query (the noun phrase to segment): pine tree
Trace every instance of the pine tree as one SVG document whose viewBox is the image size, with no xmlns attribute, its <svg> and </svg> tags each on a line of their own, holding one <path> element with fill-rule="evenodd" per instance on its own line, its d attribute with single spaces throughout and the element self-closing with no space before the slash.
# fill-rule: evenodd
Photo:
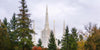
<svg viewBox="0 0 100 50">
<path fill-rule="evenodd" d="M 71 32 L 73 33 L 70 35 L 70 43 L 71 41 L 70 46 L 70 50 L 74 50 L 72 49 L 77 50 L 77 40 L 78 42 L 77 30 L 76 28 L 72 28 Z"/>
<path fill-rule="evenodd" d="M 62 45 L 61 50 L 66 50 L 64 49 L 69 50 L 69 29 L 67 25 L 65 32 L 66 31 L 63 37 L 62 41 Z"/>
<path fill-rule="evenodd" d="M 3 22 L 6 27 L 8 25 L 7 20 L 7 18 L 4 18 Z"/>
<path fill-rule="evenodd" d="M 13 32 L 15 30 L 17 26 L 16 23 L 17 23 L 16 14 L 14 12 L 12 19 L 10 21 L 10 27 Z"/>
<path fill-rule="evenodd" d="M 15 13 L 14 12 L 12 19 L 10 21 L 10 28 L 11 32 L 10 30 L 11 33 L 9 33 L 10 41 L 12 43 L 11 48 L 12 46 L 12 50 L 16 49 L 17 46 L 18 48 L 18 42 L 17 35 L 16 31 L 15 31 L 17 27 L 16 22 L 17 24 L 17 21 Z"/>
<path fill-rule="evenodd" d="M 61 43 L 61 42 L 58 38 L 58 47 Z"/>
<path fill-rule="evenodd" d="M 73 36 L 76 41 L 78 41 L 77 29 L 76 28 L 72 28 L 72 30 L 71 31 Z"/>
<path fill-rule="evenodd" d="M 19 43 L 19 48 L 20 46 L 21 50 L 26 50 L 24 49 L 28 50 L 31 50 L 33 45 L 32 40 L 32 35 L 33 31 L 34 30 L 30 29 L 31 23 L 31 19 L 29 19 L 30 14 L 29 16 L 27 7 L 26 2 L 25 0 L 21 0 L 20 4 L 21 2 L 20 13 L 18 14 L 17 27 L 15 31 L 18 33 L 18 37 L 19 41 L 18 39 Z"/>
<path fill-rule="evenodd" d="M 6 17 L 5 19 L 4 17 L 3 23 L 7 29 L 7 33 L 10 33 L 10 28 L 9 24 Z"/>
<path fill-rule="evenodd" d="M 84 40 L 83 39 L 83 36 L 81 35 L 79 35 L 80 41 Z"/>
<path fill-rule="evenodd" d="M 10 50 L 11 49 L 10 46 L 10 41 L 8 31 L 7 33 L 7 28 L 5 24 L 1 23 L 0 30 L 0 50 Z"/>
<path fill-rule="evenodd" d="M 48 50 L 56 50 L 57 48 L 55 41 L 54 35 L 52 31 L 51 32 L 49 42 L 48 46 Z"/>
<path fill-rule="evenodd" d="M 40 38 L 37 45 L 37 46 L 42 47 L 42 43 Z"/>
</svg>

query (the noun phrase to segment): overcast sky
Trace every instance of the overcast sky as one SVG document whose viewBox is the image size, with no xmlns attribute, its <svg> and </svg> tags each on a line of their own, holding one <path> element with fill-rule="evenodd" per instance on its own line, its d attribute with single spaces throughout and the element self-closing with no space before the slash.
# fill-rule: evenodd
<svg viewBox="0 0 100 50">
<path fill-rule="evenodd" d="M 66 26 L 67 24 L 70 28 L 75 27 L 79 30 L 83 30 L 84 29 L 84 25 L 88 24 L 90 22 L 95 23 L 99 25 L 100 25 L 100 0 L 26 0 L 27 2 L 28 7 L 29 11 L 29 12 L 31 15 L 30 19 L 31 18 L 33 20 L 35 20 L 35 30 L 38 34 L 39 38 L 38 36 L 39 39 L 42 30 L 43 30 L 45 23 L 45 17 L 46 3 L 48 6 L 49 19 L 50 29 L 53 29 L 53 20 L 55 20 L 56 31 L 56 35 L 58 35 L 55 37 L 59 37 L 61 38 L 63 31 L 63 23 L 65 19 Z M 14 13 L 18 14 L 19 12 L 19 8 L 18 8 L 20 5 L 19 1 L 21 0 L 0 0 L 0 19 L 3 20 L 5 16 L 8 20 L 10 20 L 13 14 Z"/>
</svg>

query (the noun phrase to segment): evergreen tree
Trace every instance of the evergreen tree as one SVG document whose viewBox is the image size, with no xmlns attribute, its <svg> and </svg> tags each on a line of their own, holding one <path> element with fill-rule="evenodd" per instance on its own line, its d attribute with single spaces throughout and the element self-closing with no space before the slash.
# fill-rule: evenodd
<svg viewBox="0 0 100 50">
<path fill-rule="evenodd" d="M 68 38 L 69 38 L 68 45 L 69 49 L 67 50 L 76 50 L 74 44 L 75 46 L 75 40 L 72 34 L 70 34 Z"/>
<path fill-rule="evenodd" d="M 18 26 L 16 25 L 17 21 L 15 13 L 14 12 L 12 19 L 10 21 L 10 27 L 13 32 L 16 28 Z"/>
<path fill-rule="evenodd" d="M 42 43 L 40 38 L 37 45 L 38 46 L 42 47 Z"/>
<path fill-rule="evenodd" d="M 58 47 L 61 43 L 61 42 L 58 38 Z"/>
<path fill-rule="evenodd" d="M 10 50 L 11 49 L 10 44 L 9 33 L 8 35 L 6 24 L 5 26 L 2 22 L 0 28 L 0 50 Z"/>
<path fill-rule="evenodd" d="M 76 28 L 72 28 L 71 33 L 72 31 L 73 38 L 74 36 L 75 41 L 78 41 L 77 29 Z"/>
<path fill-rule="evenodd" d="M 56 50 L 57 48 L 55 41 L 55 38 L 53 32 L 51 31 L 49 42 L 48 46 L 48 50 Z"/>
<path fill-rule="evenodd" d="M 77 39 L 78 35 L 77 37 L 77 32 L 76 28 L 72 28 L 71 32 L 73 33 L 71 34 L 69 34 L 69 30 L 67 25 L 65 35 L 63 37 L 62 42 L 62 46 L 61 50 L 66 50 L 64 49 L 69 50 L 77 50 L 77 45 L 78 37 Z"/>
<path fill-rule="evenodd" d="M 7 18 L 4 18 L 3 22 L 6 27 L 7 27 L 8 23 L 7 22 Z"/>
<path fill-rule="evenodd" d="M 61 50 L 66 50 L 64 49 L 69 50 L 69 29 L 67 25 L 65 32 L 65 33 L 62 40 L 62 45 Z"/>
<path fill-rule="evenodd" d="M 10 33 L 10 28 L 9 24 L 6 17 L 5 19 L 4 17 L 3 23 L 7 29 L 7 33 Z"/>
<path fill-rule="evenodd" d="M 16 49 L 17 46 L 18 48 L 18 42 L 17 35 L 16 31 L 15 31 L 17 27 L 16 22 L 17 24 L 17 21 L 15 13 L 14 12 L 12 19 L 10 21 L 10 27 L 11 33 L 9 33 L 10 41 L 12 43 L 11 48 L 12 46 L 12 50 Z"/>
<path fill-rule="evenodd" d="M 81 35 L 79 35 L 80 41 L 84 40 L 83 39 L 83 36 Z"/>
<path fill-rule="evenodd" d="M 78 42 L 77 30 L 76 28 L 72 28 L 71 32 L 73 33 L 70 35 L 70 40 L 68 41 L 72 42 L 70 44 L 70 49 L 68 50 L 77 50 L 77 40 Z"/>
<path fill-rule="evenodd" d="M 31 50 L 33 45 L 32 40 L 32 35 L 33 31 L 34 30 L 30 29 L 31 23 L 31 19 L 29 19 L 30 14 L 29 16 L 27 7 L 26 2 L 25 0 L 21 0 L 20 4 L 21 2 L 20 13 L 18 14 L 17 27 L 15 31 L 18 33 L 18 37 L 19 41 L 18 39 L 19 43 L 19 48 L 20 46 L 21 50 Z"/>
</svg>

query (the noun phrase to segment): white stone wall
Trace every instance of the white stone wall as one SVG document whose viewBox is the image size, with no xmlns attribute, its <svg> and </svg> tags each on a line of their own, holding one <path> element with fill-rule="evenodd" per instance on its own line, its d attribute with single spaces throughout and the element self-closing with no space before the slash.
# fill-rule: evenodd
<svg viewBox="0 0 100 50">
<path fill-rule="evenodd" d="M 42 45 L 44 48 L 48 48 L 48 46 L 50 35 L 50 30 L 48 29 L 46 30 L 45 28 L 42 32 L 41 37 Z"/>
</svg>

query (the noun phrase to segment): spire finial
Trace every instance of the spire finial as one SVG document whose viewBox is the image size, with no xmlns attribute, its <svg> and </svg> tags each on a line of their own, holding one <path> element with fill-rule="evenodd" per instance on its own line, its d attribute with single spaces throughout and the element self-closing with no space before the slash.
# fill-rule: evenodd
<svg viewBox="0 0 100 50">
<path fill-rule="evenodd" d="M 63 34 L 65 34 L 65 21 L 64 19 L 63 28 Z"/>
<path fill-rule="evenodd" d="M 54 23 L 53 25 L 54 29 L 53 27 L 54 36 L 55 34 L 55 20 L 52 22 Z"/>
<path fill-rule="evenodd" d="M 48 16 L 48 6 L 46 4 L 46 14 L 45 25 L 45 29 L 49 28 Z"/>
</svg>

